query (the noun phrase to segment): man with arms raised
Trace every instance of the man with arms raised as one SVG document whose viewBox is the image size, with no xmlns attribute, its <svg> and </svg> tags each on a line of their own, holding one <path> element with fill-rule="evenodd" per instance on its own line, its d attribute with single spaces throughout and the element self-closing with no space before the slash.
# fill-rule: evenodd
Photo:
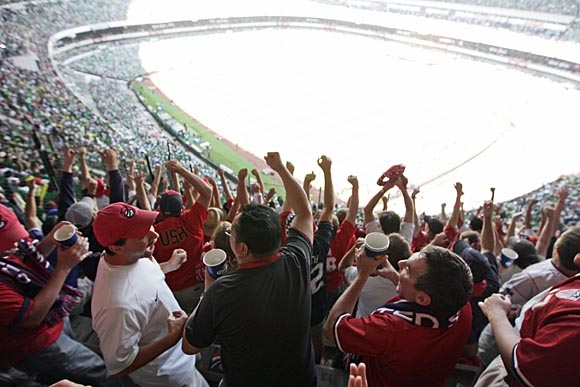
<svg viewBox="0 0 580 387">
<path fill-rule="evenodd" d="M 231 246 L 239 262 L 237 271 L 217 279 L 212 285 L 206 275 L 206 293 L 188 321 L 184 333 L 183 350 L 190 355 L 213 343 L 216 338 L 220 340 L 225 376 L 221 386 L 315 386 L 316 380 L 310 334 L 310 313 L 311 307 L 310 276 L 313 230 L 311 209 L 303 189 L 283 164 L 278 153 L 270 152 L 265 158 L 268 165 L 279 174 L 284 184 L 286 196 L 296 214 L 284 246 L 280 249 L 281 226 L 278 214 L 270 208 L 253 203 L 243 207 L 232 223 L 230 241 Z"/>
<path fill-rule="evenodd" d="M 329 340 L 333 340 L 341 351 L 362 356 L 367 367 L 368 386 L 442 386 L 444 381 L 452 372 L 457 359 L 462 352 L 471 327 L 471 310 L 469 302 L 473 286 L 470 269 L 460 257 L 446 249 L 429 246 L 407 259 L 399 262 L 400 271 L 397 290 L 400 297 L 390 301 L 365 318 L 356 318 L 352 316 L 354 305 L 370 275 L 376 272 L 377 266 L 386 263 L 386 256 L 373 260 L 366 256 L 363 248 L 359 251 L 357 259 L 358 275 L 332 308 L 325 326 L 325 335 Z"/>
</svg>

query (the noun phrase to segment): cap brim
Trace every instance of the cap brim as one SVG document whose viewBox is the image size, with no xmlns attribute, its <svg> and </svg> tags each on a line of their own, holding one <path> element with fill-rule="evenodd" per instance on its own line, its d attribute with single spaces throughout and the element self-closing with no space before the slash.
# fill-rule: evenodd
<svg viewBox="0 0 580 387">
<path fill-rule="evenodd" d="M 158 212 L 142 210 L 139 210 L 135 215 L 135 225 L 126 231 L 123 236 L 125 238 L 141 238 L 145 236 L 149 231 L 154 222 L 158 215 Z"/>
</svg>

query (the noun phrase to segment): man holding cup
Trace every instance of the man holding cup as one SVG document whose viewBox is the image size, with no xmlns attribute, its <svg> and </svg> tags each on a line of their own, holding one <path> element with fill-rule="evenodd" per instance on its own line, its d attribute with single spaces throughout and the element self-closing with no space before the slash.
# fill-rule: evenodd
<svg viewBox="0 0 580 387">
<path fill-rule="evenodd" d="M 189 319 L 184 332 L 183 351 L 189 354 L 193 354 L 210 345 L 218 338 L 222 344 L 222 358 L 225 375 L 221 386 L 316 386 L 316 377 L 310 335 L 311 292 L 310 287 L 310 260 L 312 252 L 313 229 L 311 209 L 305 193 L 299 182 L 295 180 L 282 162 L 278 153 L 271 152 L 265 158 L 266 162 L 282 179 L 286 192 L 286 199 L 296 212 L 284 246 L 280 248 L 282 231 L 279 215 L 271 208 L 254 203 L 244 206 L 232 223 L 230 243 L 239 263 L 237 271 L 213 281 L 206 275 L 206 293 Z"/>
<path fill-rule="evenodd" d="M 397 288 L 399 297 L 378 308 L 368 317 L 356 318 L 351 315 L 364 285 L 370 276 L 376 272 L 378 266 L 385 264 L 387 256 L 379 256 L 374 259 L 368 257 L 364 249 L 358 250 L 357 263 L 358 275 L 332 308 L 325 326 L 325 336 L 334 341 L 340 351 L 362 356 L 367 368 L 369 386 L 404 386 L 441 385 L 452 372 L 456 362 L 462 352 L 471 327 L 471 308 L 468 302 L 472 292 L 473 284 L 470 269 L 460 257 L 448 250 L 439 247 L 429 246 L 418 253 L 413 254 L 410 259 L 399 261 L 400 272 Z"/>
<path fill-rule="evenodd" d="M 55 239 L 54 235 L 64 228 L 73 226 L 67 222 L 59 222 L 41 242 L 31 240 L 27 231 L 18 221 L 16 215 L 7 207 L 0 204 L 0 365 L 12 366 L 26 373 L 37 376 L 37 381 L 47 385 L 65 378 L 81 383 L 95 385 L 104 385 L 108 382 L 104 363 L 100 357 L 75 339 L 68 317 L 70 310 L 79 302 L 82 295 L 77 289 L 66 285 L 65 280 L 72 269 L 89 255 L 87 238 L 79 237 L 74 244 L 65 249 L 61 246 L 57 251 L 57 263 L 53 269 L 45 257 L 59 244 Z"/>
</svg>

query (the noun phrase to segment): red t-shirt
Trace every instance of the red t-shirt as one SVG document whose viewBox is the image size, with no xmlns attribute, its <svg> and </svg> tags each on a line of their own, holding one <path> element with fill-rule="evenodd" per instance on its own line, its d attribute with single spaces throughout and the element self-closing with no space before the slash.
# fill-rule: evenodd
<svg viewBox="0 0 580 387">
<path fill-rule="evenodd" d="M 580 276 L 576 275 L 559 283 L 538 303 L 526 311 L 520 332 L 521 339 L 512 353 L 514 368 L 510 373 L 510 386 L 554 386 L 563 387 L 579 385 L 580 358 L 576 352 L 580 346 Z"/>
<path fill-rule="evenodd" d="M 421 251 L 428 243 L 429 245 L 428 232 L 422 231 L 414 238 L 413 238 L 411 246 L 411 250 L 413 253 Z M 457 240 L 457 237 L 459 233 L 457 228 L 446 225 L 443 231 L 446 235 L 448 240 L 447 244 L 440 247 L 443 247 L 451 249 Z"/>
<path fill-rule="evenodd" d="M 27 318 L 34 304 L 34 301 L 25 297 L 10 286 L 1 281 L 0 283 L 0 364 L 14 365 L 26 359 L 33 354 L 47 348 L 55 342 L 60 337 L 64 324 L 64 320 L 60 320 L 57 324 L 50 326 L 44 323 L 37 327 L 33 328 L 22 328 L 17 326 L 11 329 L 10 325 L 22 315 L 21 321 Z M 18 258 L 10 257 L 7 260 L 13 260 L 22 265 L 26 265 L 26 263 Z"/>
<path fill-rule="evenodd" d="M 208 210 L 196 202 L 191 209 L 183 211 L 179 217 L 170 217 L 166 218 L 154 225 L 156 232 L 160 235 L 155 245 L 154 257 L 160 263 L 168 261 L 171 257 L 173 250 L 180 248 L 187 252 L 187 261 L 177 270 L 166 274 L 166 282 L 173 292 L 191 287 L 198 283 L 204 282 L 204 274 L 205 266 L 201 258 L 202 248 L 204 244 L 203 225 L 208 215 Z"/>
<path fill-rule="evenodd" d="M 450 328 L 429 328 L 416 325 L 398 316 L 384 312 L 378 312 L 363 318 L 355 318 L 348 314 L 344 314 L 337 319 L 334 326 L 335 341 L 340 351 L 361 355 L 367 367 L 368 387 L 391 387 L 442 386 L 446 378 L 451 374 L 458 359 L 462 353 L 471 328 L 472 312 L 468 302 L 460 311 L 458 319 Z"/>
<path fill-rule="evenodd" d="M 327 293 L 332 293 L 337 290 L 344 281 L 344 277 L 337 268 L 346 253 L 354 244 L 356 240 L 356 226 L 346 220 L 344 220 L 338 229 L 336 235 L 332 238 L 328 255 L 326 261 L 326 285 Z"/>
<path fill-rule="evenodd" d="M 428 233 L 424 231 L 422 231 L 417 234 L 417 236 L 413 238 L 411 245 L 411 250 L 413 253 L 418 252 L 429 243 L 428 237 Z"/>
</svg>

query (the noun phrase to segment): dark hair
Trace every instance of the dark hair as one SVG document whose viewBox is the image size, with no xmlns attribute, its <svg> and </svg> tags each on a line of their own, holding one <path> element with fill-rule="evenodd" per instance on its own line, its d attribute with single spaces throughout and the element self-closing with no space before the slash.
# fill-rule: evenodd
<svg viewBox="0 0 580 387">
<path fill-rule="evenodd" d="M 113 243 L 112 245 L 119 246 L 123 246 L 126 242 L 127 239 L 125 238 L 120 238 L 120 239 Z M 108 255 L 112 256 L 117 255 L 107 247 L 104 247 L 104 249 L 107 255 Z"/>
<path fill-rule="evenodd" d="M 339 224 L 343 222 L 347 216 L 348 212 L 348 209 L 346 208 L 341 208 L 336 211 L 336 217 L 338 218 Z"/>
<path fill-rule="evenodd" d="M 471 218 L 470 222 L 469 226 L 470 225 L 471 230 L 481 232 L 483 225 L 483 220 L 476 216 L 475 216 Z"/>
<path fill-rule="evenodd" d="M 575 265 L 573 261 L 576 255 L 580 253 L 580 226 L 576 226 L 569 229 L 560 236 L 556 242 L 555 246 L 558 250 L 558 256 L 563 266 L 569 270 L 580 271 L 580 266 Z"/>
<path fill-rule="evenodd" d="M 401 222 L 400 216 L 396 213 L 392 211 L 385 211 L 379 216 L 379 221 L 381 225 L 382 231 L 387 235 L 400 232 L 400 228 Z"/>
<path fill-rule="evenodd" d="M 392 233 L 388 235 L 389 239 L 389 246 L 387 250 L 388 259 L 392 266 L 398 271 L 399 269 L 398 262 L 402 260 L 408 259 L 412 254 L 409 244 L 403 236 L 398 233 Z"/>
<path fill-rule="evenodd" d="M 444 227 L 443 223 L 438 219 L 434 217 L 429 217 L 427 221 L 428 226 L 429 230 L 430 238 L 431 239 L 435 236 L 443 231 Z"/>
<path fill-rule="evenodd" d="M 279 250 L 282 232 L 280 219 L 277 213 L 268 207 L 254 203 L 250 203 L 242 208 L 232 227 L 235 231 L 235 237 L 237 241 L 245 243 L 248 247 L 250 253 L 256 258 L 267 258 Z"/>
<path fill-rule="evenodd" d="M 480 236 L 478 232 L 468 230 L 461 233 L 459 237 L 459 240 L 467 239 L 469 244 L 470 245 L 471 245 L 480 241 L 481 240 Z"/>
<path fill-rule="evenodd" d="M 473 291 L 473 282 L 471 270 L 464 260 L 450 250 L 435 246 L 426 246 L 420 253 L 422 258 L 424 258 L 428 267 L 427 271 L 419 274 L 415 287 L 419 290 L 423 291 L 429 295 L 431 299 L 430 307 L 439 319 L 447 319 L 459 311 L 469 300 Z"/>
</svg>

